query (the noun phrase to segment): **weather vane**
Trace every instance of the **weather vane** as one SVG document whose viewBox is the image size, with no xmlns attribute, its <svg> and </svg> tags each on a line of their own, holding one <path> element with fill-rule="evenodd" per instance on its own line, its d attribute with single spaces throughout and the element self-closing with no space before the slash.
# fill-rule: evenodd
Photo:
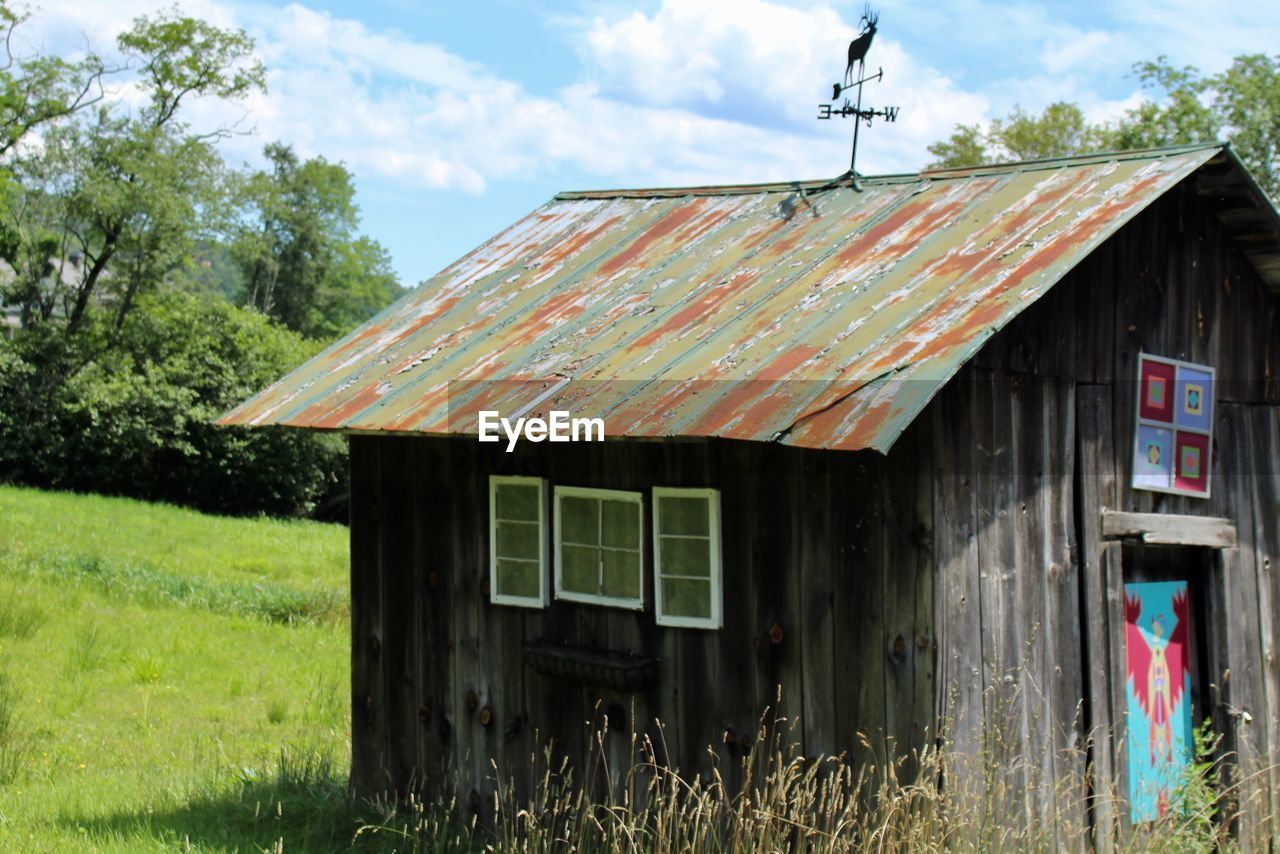
<svg viewBox="0 0 1280 854">
<path fill-rule="evenodd" d="M 849 44 L 847 65 L 842 83 L 834 83 L 831 104 L 820 104 L 818 118 L 822 120 L 828 120 L 835 116 L 855 118 L 849 175 L 856 178 L 857 174 L 855 169 L 859 127 L 864 121 L 869 128 L 876 117 L 880 117 L 889 122 L 895 122 L 900 108 L 895 106 L 878 109 L 862 109 L 863 85 L 872 80 L 883 80 L 883 71 L 882 67 L 873 75 L 865 75 L 865 59 L 877 30 L 878 14 L 867 5 L 861 18 L 862 32 Z M 848 97 L 844 98 L 843 105 L 836 107 L 832 105 L 853 87 L 857 89 L 856 103 L 851 103 Z"/>
</svg>

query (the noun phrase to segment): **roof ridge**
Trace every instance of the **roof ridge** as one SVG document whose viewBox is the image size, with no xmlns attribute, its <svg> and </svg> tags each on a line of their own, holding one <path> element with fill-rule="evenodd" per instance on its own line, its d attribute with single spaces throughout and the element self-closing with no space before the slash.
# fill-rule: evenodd
<svg viewBox="0 0 1280 854">
<path fill-rule="evenodd" d="M 1023 172 L 1044 169 L 1089 165 L 1100 162 L 1145 159 L 1155 160 L 1196 151 L 1228 148 L 1228 143 L 1210 142 L 1114 151 L 1104 151 L 1079 155 L 922 170 L 918 172 L 877 175 L 857 175 L 857 181 L 864 185 L 888 185 L 927 180 L 946 180 L 967 178 L 983 175 Z M 622 198 L 658 198 L 717 195 L 724 196 L 776 192 L 818 191 L 850 187 L 855 180 L 848 172 L 835 178 L 717 185 L 700 185 L 669 187 L 605 189 L 558 192 L 553 199 L 559 201 Z"/>
</svg>

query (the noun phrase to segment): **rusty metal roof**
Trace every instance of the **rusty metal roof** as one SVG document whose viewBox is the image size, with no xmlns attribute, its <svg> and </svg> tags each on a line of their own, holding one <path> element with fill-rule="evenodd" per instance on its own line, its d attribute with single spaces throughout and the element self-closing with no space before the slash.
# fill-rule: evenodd
<svg viewBox="0 0 1280 854">
<path fill-rule="evenodd" d="M 934 395 L 981 346 L 1133 216 L 1223 150 L 1217 145 L 862 179 L 858 190 L 847 181 L 561 194 L 453 264 L 362 327 L 225 416 L 221 423 L 429 434 L 476 433 L 478 409 L 495 409 L 508 416 L 557 409 L 605 420 L 607 437 L 713 436 L 819 448 L 887 450 Z"/>
</svg>

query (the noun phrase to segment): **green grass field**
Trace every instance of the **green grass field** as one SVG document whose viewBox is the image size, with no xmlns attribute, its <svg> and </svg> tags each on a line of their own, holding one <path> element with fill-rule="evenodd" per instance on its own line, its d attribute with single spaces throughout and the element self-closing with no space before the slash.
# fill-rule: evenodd
<svg viewBox="0 0 1280 854">
<path fill-rule="evenodd" d="M 568 780 L 549 776 L 532 801 L 504 795 L 497 827 L 462 826 L 449 805 L 360 801 L 347 793 L 350 753 L 347 531 L 339 526 L 221 518 L 132 501 L 0 487 L 0 851 L 173 851 L 491 850 L 501 852 L 564 850 L 569 839 L 595 850 L 782 850 L 801 840 L 813 851 L 1046 849 L 1087 847 L 1088 825 L 1057 826 L 1063 816 L 1086 816 L 1085 792 L 1066 787 L 1059 796 L 1060 815 L 1046 818 L 1007 809 L 1030 779 L 1018 763 L 1004 764 L 998 747 L 973 758 L 926 751 L 918 779 L 901 786 L 892 773 L 855 774 L 851 766 L 803 757 L 785 732 L 762 732 L 744 769 L 751 781 L 736 793 L 700 778 L 677 780 L 662 766 L 644 763 L 617 771 L 644 788 L 643 796 L 602 808 Z M 1123 850 L 1220 850 L 1231 845 L 1219 817 L 1234 796 L 1206 763 L 1188 781 L 1185 809 L 1119 839 Z M 942 782 L 966 760 L 986 784 L 976 797 Z M 1090 797 L 1114 799 L 1107 789 Z"/>
<path fill-rule="evenodd" d="M 346 528 L 305 522 L 229 519 L 135 501 L 0 487 L 0 851 L 107 850 L 324 850 L 348 848 L 362 816 L 344 792 L 349 763 L 349 647 L 346 601 L 348 557 Z"/>
</svg>

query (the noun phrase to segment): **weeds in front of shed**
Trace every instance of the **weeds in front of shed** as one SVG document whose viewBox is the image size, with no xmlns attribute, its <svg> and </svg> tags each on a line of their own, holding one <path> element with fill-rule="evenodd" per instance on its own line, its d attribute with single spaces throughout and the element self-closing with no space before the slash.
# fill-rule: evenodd
<svg viewBox="0 0 1280 854">
<path fill-rule="evenodd" d="M 486 833 L 479 825 L 474 814 L 468 818 L 460 817 L 458 801 L 429 801 L 411 793 L 407 798 L 379 797 L 369 802 L 375 813 L 373 818 L 364 822 L 356 832 L 352 847 L 430 854 L 473 850 L 484 851 L 503 850 L 486 843 Z M 541 850 L 565 849 L 564 845 L 544 845 Z M 523 850 L 539 850 L 531 847 Z"/>
<path fill-rule="evenodd" d="M 751 850 L 833 851 L 978 849 L 994 846 L 1051 847 L 1061 836 L 1057 815 L 1050 824 L 988 821 L 990 816 L 1009 801 L 1012 791 L 999 785 L 980 790 L 943 782 L 965 774 L 951 756 L 931 746 L 903 757 L 854 764 L 845 756 L 805 757 L 800 750 L 798 721 L 766 713 L 753 738 L 739 739 L 742 755 L 732 763 L 710 750 L 707 774 L 683 774 L 660 759 L 667 754 L 662 727 L 655 725 L 656 736 L 631 732 L 620 751 L 606 719 L 593 734 L 590 760 L 580 779 L 550 743 L 535 752 L 520 784 L 492 766 L 488 795 L 465 809 L 464 831 L 448 818 L 459 814 L 456 802 L 425 804 L 414 798 L 360 833 L 393 836 L 412 850 L 436 850 L 445 838 L 449 847 L 470 846 L 498 852 L 558 851 Z M 874 754 L 870 740 L 862 737 L 861 752 Z M 1071 848 L 1084 844 L 1083 836 L 1066 839 Z"/>
<path fill-rule="evenodd" d="M 1230 800 L 1235 795 L 1235 787 L 1226 784 L 1220 749 L 1222 737 L 1214 728 L 1211 720 L 1207 719 L 1195 730 L 1192 764 L 1187 768 L 1173 797 L 1174 807 L 1184 818 L 1172 828 L 1175 841 L 1182 850 L 1219 850 L 1229 844 L 1228 824 L 1218 820 L 1222 814 L 1233 812 L 1234 808 Z"/>
<path fill-rule="evenodd" d="M 1090 821 L 1100 810 L 1127 817 L 1128 804 L 1109 783 L 1100 783 L 1087 759 L 1093 744 L 1075 744 L 1042 756 L 1020 747 L 1027 711 L 1016 691 L 1001 688 L 986 695 L 990 725 L 976 751 L 965 755 L 946 739 L 901 757 L 872 746 L 872 740 L 860 736 L 859 763 L 848 756 L 807 758 L 800 752 L 798 722 L 778 715 L 763 715 L 753 741 L 733 762 L 710 748 L 705 774 L 682 773 L 664 761 L 663 729 L 655 724 L 654 735 L 631 733 L 620 747 L 606 720 L 593 732 L 590 761 L 578 774 L 550 743 L 536 750 L 517 778 L 492 765 L 485 795 L 461 806 L 455 801 L 379 801 L 381 816 L 363 827 L 357 837 L 392 838 L 396 848 L 419 851 L 473 848 L 496 852 L 577 851 L 600 852 L 762 850 L 833 852 L 882 851 L 1077 850 L 1108 842 L 1125 850 L 1154 852 L 1228 850 L 1234 845 L 1227 829 L 1238 816 L 1239 783 L 1228 783 L 1216 740 L 1206 727 L 1197 741 L 1198 759 L 1173 797 L 1170 809 L 1156 821 L 1131 828 L 1119 823 L 1101 840 Z M 1066 732 L 1079 731 L 1068 721 Z"/>
<path fill-rule="evenodd" d="M 1221 751 L 1222 737 L 1213 727 L 1212 721 L 1206 719 L 1194 732 L 1193 758 L 1173 793 L 1167 811 L 1156 821 L 1134 827 L 1122 840 L 1128 849 L 1157 852 L 1202 852 L 1239 850 L 1239 846 L 1230 834 L 1231 826 L 1250 812 L 1266 816 L 1266 806 L 1243 794 L 1249 779 L 1230 783 L 1227 769 L 1234 757 Z M 1242 807 L 1239 802 L 1243 797 L 1247 802 Z"/>
</svg>

